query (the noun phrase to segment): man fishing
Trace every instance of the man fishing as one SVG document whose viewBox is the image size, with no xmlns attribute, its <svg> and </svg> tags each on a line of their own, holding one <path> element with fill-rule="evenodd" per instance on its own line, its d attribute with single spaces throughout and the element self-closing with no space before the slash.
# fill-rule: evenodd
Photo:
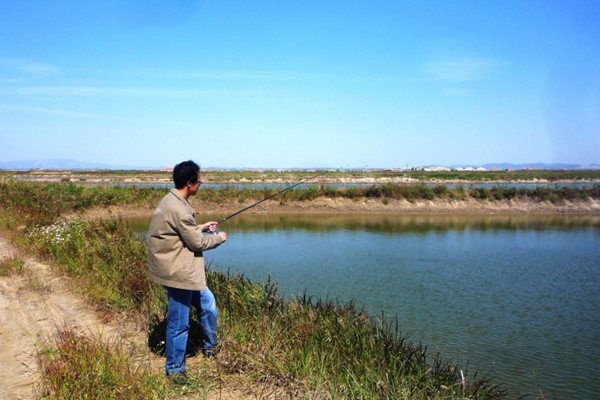
<svg viewBox="0 0 600 400">
<path fill-rule="evenodd" d="M 227 240 L 227 233 L 215 230 L 219 222 L 211 221 L 198 226 L 195 220 L 195 211 L 188 202 L 188 198 L 196 194 L 201 184 L 200 167 L 192 160 L 179 163 L 173 168 L 173 179 L 175 186 L 160 202 L 151 219 L 147 240 L 147 250 L 149 279 L 163 286 L 167 291 L 168 303 L 165 350 L 166 354 L 165 372 L 176 382 L 183 382 L 187 380 L 185 358 L 189 329 L 190 305 L 194 306 L 198 314 L 203 342 L 202 350 L 205 356 L 212 357 L 215 353 L 217 322 L 218 315 L 214 295 L 207 286 L 204 266 L 203 251 L 215 248 Z M 212 231 L 213 235 L 204 235 L 205 231 Z"/>
</svg>

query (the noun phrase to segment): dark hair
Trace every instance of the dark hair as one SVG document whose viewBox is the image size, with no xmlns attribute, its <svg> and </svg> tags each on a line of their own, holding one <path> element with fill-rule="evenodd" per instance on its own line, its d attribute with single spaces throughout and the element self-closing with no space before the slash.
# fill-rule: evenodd
<svg viewBox="0 0 600 400">
<path fill-rule="evenodd" d="M 173 170 L 173 180 L 177 189 L 183 188 L 187 183 L 192 182 L 196 182 L 198 178 L 198 172 L 200 171 L 200 167 L 192 160 L 188 160 L 180 163 L 175 166 Z"/>
</svg>

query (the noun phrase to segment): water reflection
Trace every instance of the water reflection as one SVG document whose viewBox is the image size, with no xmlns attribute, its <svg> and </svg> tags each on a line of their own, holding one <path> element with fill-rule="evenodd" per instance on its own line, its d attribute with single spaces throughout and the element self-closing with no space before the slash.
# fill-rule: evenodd
<svg viewBox="0 0 600 400">
<path fill-rule="evenodd" d="M 600 229 L 600 216 L 596 215 L 450 215 L 348 214 L 266 213 L 248 213 L 227 221 L 220 227 L 224 230 L 250 231 L 295 230 L 318 231 L 337 231 L 341 230 L 389 233 L 421 233 L 474 230 L 486 231 L 503 230 L 533 230 L 591 228 Z M 126 219 L 133 230 L 139 232 L 147 230 L 150 217 Z M 198 213 L 196 219 L 200 222 L 218 219 L 221 215 Z"/>
<path fill-rule="evenodd" d="M 587 227 L 600 228 L 600 216 L 520 215 L 395 215 L 369 214 L 286 214 L 265 213 L 240 216 L 223 224 L 222 229 L 246 231 L 297 230 L 320 231 L 336 231 L 340 230 L 361 231 L 388 233 L 420 233 L 473 230 L 525 230 L 564 229 Z M 197 220 L 207 220 L 215 216 L 200 214 Z"/>
</svg>

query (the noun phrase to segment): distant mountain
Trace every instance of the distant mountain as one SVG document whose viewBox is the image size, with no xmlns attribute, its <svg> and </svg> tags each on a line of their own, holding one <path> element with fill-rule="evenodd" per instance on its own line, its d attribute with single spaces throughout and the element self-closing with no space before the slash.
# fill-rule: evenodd
<svg viewBox="0 0 600 400">
<path fill-rule="evenodd" d="M 108 170 L 129 169 L 142 169 L 138 167 L 126 166 L 118 166 L 105 164 L 84 162 L 71 159 L 45 159 L 43 160 L 24 160 L 8 162 L 0 162 L 0 169 L 19 170 L 44 169 L 45 170 L 93 170 L 104 169 Z"/>
<path fill-rule="evenodd" d="M 500 163 L 494 163 L 490 164 L 486 164 L 482 165 L 483 168 L 490 169 L 503 169 L 522 170 L 526 169 L 559 170 L 570 170 L 593 169 L 600 169 L 600 165 L 598 164 L 578 165 L 580 164 L 554 163 L 526 163 L 522 164 Z"/>
</svg>

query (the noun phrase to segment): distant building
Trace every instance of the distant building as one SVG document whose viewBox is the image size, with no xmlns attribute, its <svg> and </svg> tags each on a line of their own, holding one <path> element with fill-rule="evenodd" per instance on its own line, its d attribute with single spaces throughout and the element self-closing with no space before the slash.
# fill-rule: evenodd
<svg viewBox="0 0 600 400">
<path fill-rule="evenodd" d="M 450 171 L 452 170 L 448 167 L 442 166 L 433 166 L 431 167 L 424 167 L 423 170 L 426 171 L 432 171 L 436 172 L 443 171 Z"/>
</svg>

